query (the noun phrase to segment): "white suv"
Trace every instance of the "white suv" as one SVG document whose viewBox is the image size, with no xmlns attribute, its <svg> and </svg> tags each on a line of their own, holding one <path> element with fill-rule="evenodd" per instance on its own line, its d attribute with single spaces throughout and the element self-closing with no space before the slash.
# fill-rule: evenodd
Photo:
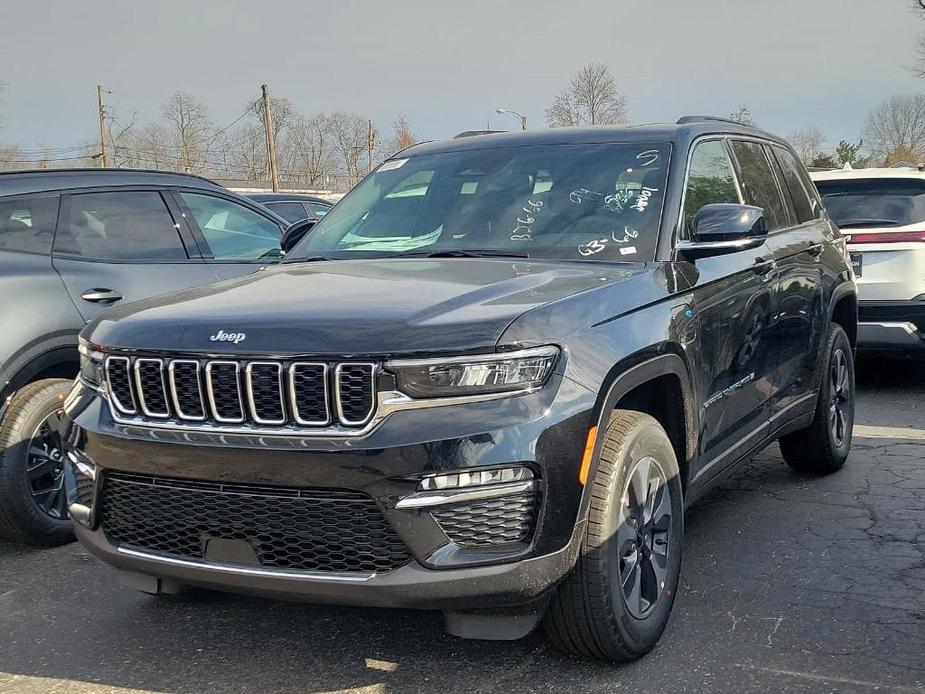
<svg viewBox="0 0 925 694">
<path fill-rule="evenodd" d="M 848 247 L 858 284 L 859 304 L 859 347 L 898 350 L 925 354 L 925 172 L 910 168 L 870 168 L 827 171 L 811 173 L 830 216 L 848 238 Z"/>
</svg>

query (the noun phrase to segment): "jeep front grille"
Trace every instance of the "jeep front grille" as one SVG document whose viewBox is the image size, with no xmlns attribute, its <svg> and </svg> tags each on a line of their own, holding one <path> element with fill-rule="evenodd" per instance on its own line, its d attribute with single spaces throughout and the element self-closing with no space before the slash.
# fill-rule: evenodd
<svg viewBox="0 0 925 694">
<path fill-rule="evenodd" d="M 172 422 L 193 427 L 199 422 L 226 429 L 243 428 L 272 429 L 290 427 L 325 427 L 333 424 L 354 429 L 363 427 L 373 418 L 376 405 L 376 364 L 350 362 L 331 364 L 322 362 L 290 361 L 199 359 L 186 358 L 168 359 L 142 356 L 134 357 L 112 355 L 107 357 L 105 372 L 114 416 L 121 421 Z"/>
</svg>

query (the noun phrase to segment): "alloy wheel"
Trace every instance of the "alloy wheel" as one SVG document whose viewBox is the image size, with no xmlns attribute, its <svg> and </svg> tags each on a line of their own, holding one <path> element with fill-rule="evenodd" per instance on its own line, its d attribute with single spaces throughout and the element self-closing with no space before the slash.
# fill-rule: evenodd
<svg viewBox="0 0 925 694">
<path fill-rule="evenodd" d="M 51 517 L 60 520 L 66 519 L 68 515 L 64 479 L 64 466 L 63 443 L 60 433 L 63 410 L 56 410 L 45 418 L 36 428 L 28 444 L 26 469 L 31 494 L 34 502 L 42 512 Z"/>
<path fill-rule="evenodd" d="M 848 414 L 852 397 L 847 358 L 843 350 L 839 348 L 834 352 L 831 364 L 829 421 L 830 429 L 834 442 L 838 447 L 842 446 L 848 433 Z"/>
<path fill-rule="evenodd" d="M 667 573 L 669 552 L 673 550 L 673 540 L 670 536 L 672 516 L 671 491 L 664 472 L 658 462 L 652 457 L 644 457 L 634 464 L 629 474 L 622 498 L 620 523 L 617 533 L 620 591 L 627 609 L 634 618 L 643 619 L 654 609 L 663 592 Z"/>
</svg>

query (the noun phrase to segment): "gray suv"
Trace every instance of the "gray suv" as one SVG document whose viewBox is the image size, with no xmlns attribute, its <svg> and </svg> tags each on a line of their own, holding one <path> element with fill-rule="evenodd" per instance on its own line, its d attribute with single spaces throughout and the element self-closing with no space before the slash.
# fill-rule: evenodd
<svg viewBox="0 0 925 694">
<path fill-rule="evenodd" d="M 92 169 L 0 173 L 0 294 L 3 304 L 3 329 L 0 341 L 0 537 L 36 544 L 57 544 L 72 539 L 63 488 L 61 447 L 57 436 L 61 402 L 79 368 L 77 333 L 88 323 L 114 306 L 175 290 L 248 274 L 281 256 L 280 241 L 287 221 L 207 180 L 195 176 L 157 172 Z"/>
</svg>

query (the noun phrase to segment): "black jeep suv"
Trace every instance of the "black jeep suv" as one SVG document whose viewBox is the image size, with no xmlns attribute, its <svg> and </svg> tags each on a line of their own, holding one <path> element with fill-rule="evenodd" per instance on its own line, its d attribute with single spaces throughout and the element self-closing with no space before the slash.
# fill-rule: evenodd
<svg viewBox="0 0 925 694">
<path fill-rule="evenodd" d="M 5 172 L 0 175 L 0 292 L 5 326 L 0 341 L 0 537 L 45 545 L 74 540 L 67 514 L 58 426 L 62 401 L 79 369 L 77 334 L 85 325 L 118 304 L 249 273 L 281 255 L 281 236 L 292 229 L 283 219 L 205 179 L 195 176 L 160 172 L 92 169 Z"/>
<path fill-rule="evenodd" d="M 282 265 L 239 279 L 115 309 L 82 332 L 82 374 L 67 400 L 67 486 L 71 512 L 80 541 L 143 592 L 172 592 L 186 585 L 291 596 L 319 602 L 442 610 L 449 632 L 466 637 L 511 639 L 525 635 L 543 619 L 551 640 L 567 651 L 613 660 L 636 658 L 652 648 L 666 624 L 679 581 L 684 508 L 721 472 L 776 439 L 793 468 L 825 474 L 843 466 L 852 440 L 856 290 L 843 242 L 791 148 L 776 136 L 716 119 L 687 117 L 675 124 L 503 134 L 413 146 L 385 162 L 321 220 Z"/>
</svg>

